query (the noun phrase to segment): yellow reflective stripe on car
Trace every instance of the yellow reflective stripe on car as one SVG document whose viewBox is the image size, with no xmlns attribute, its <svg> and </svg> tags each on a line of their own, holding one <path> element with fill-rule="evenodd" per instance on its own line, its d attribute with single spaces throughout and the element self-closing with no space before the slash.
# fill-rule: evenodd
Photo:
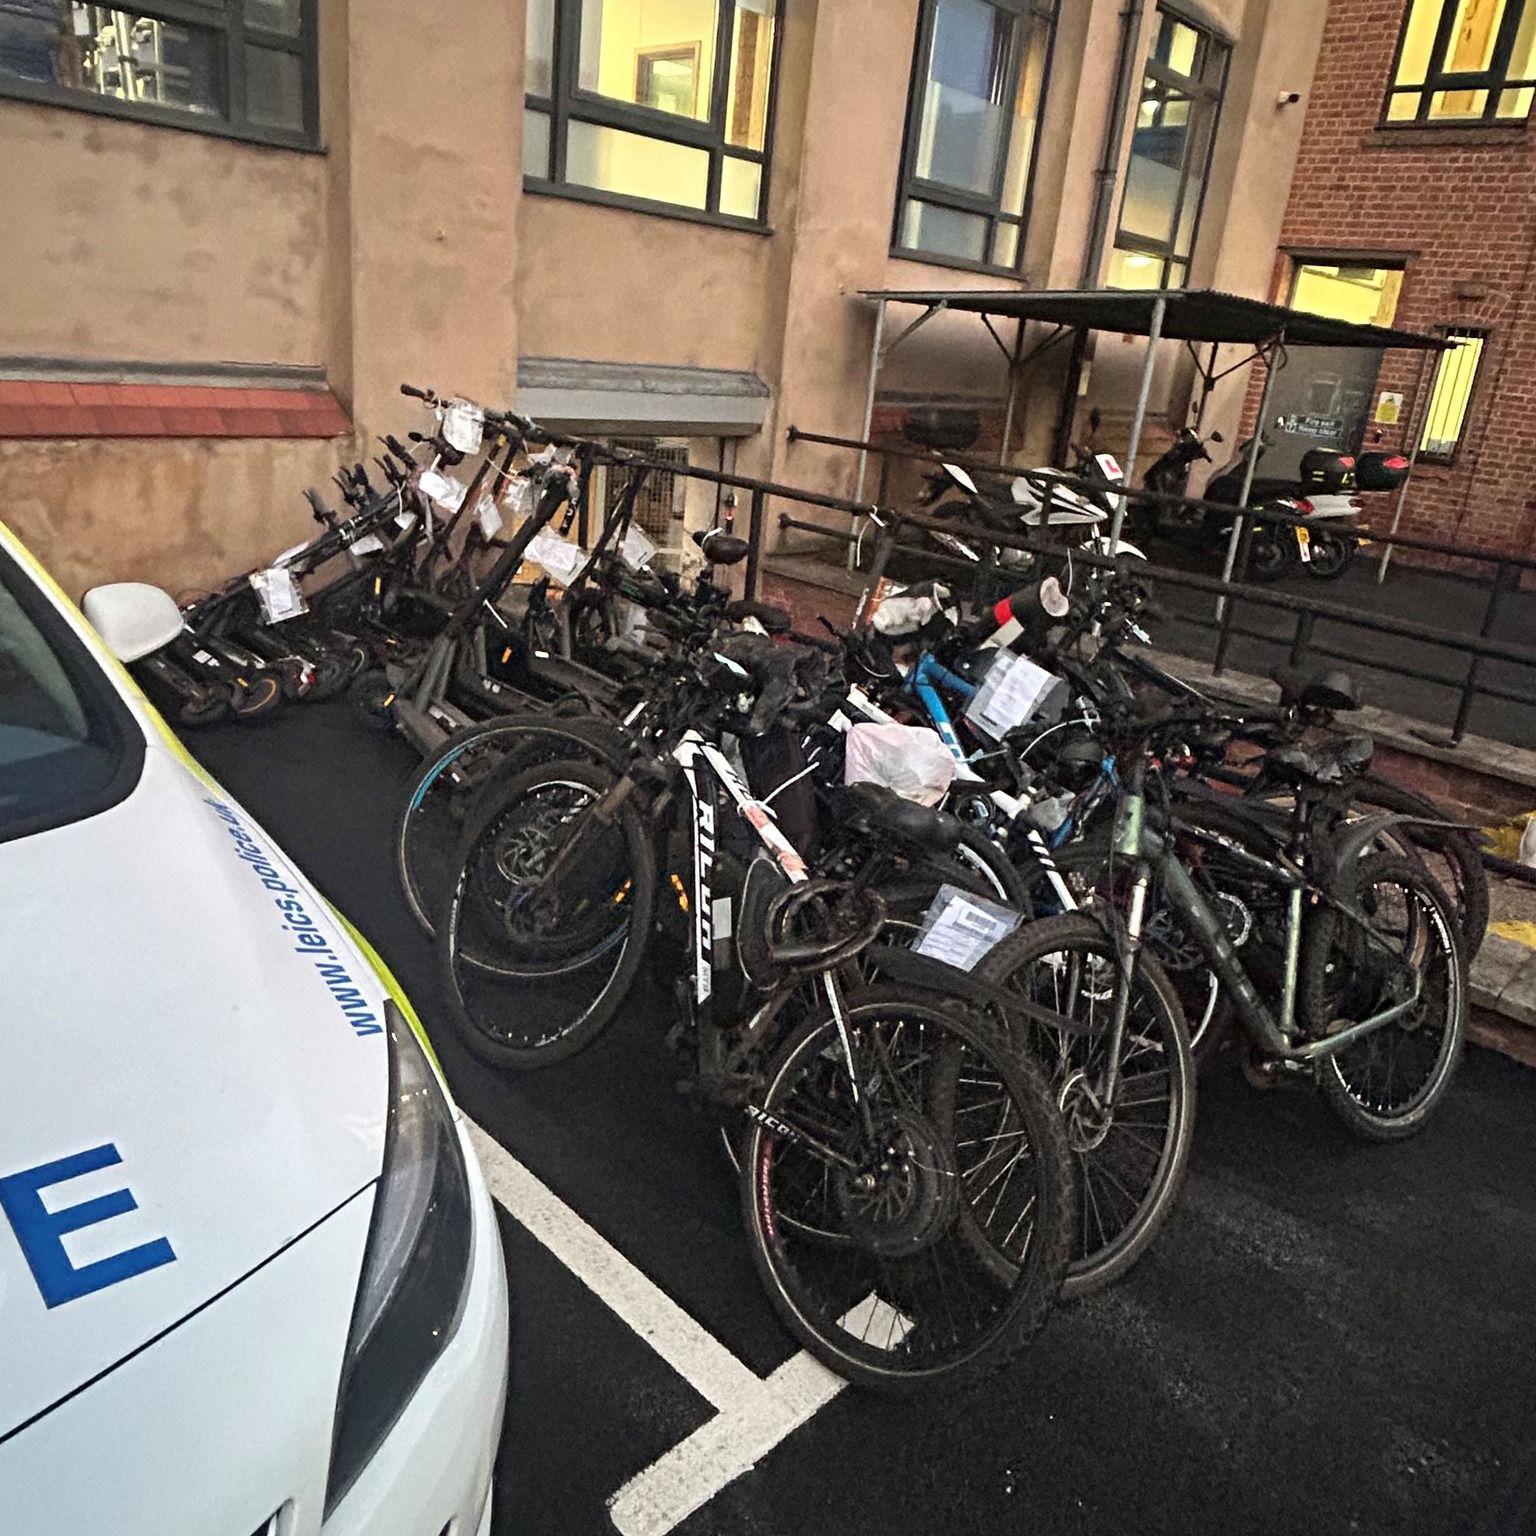
<svg viewBox="0 0 1536 1536">
<path fill-rule="evenodd" d="M 446 1086 L 446 1077 L 424 1026 L 409 998 L 393 973 L 368 940 L 334 905 L 327 902 L 331 912 L 352 942 L 374 970 L 378 978 L 409 1024 L 440 1078 Z"/>
<path fill-rule="evenodd" d="M 76 604 L 32 553 L 4 523 L 0 521 L 0 542 L 60 606 L 77 618 L 95 642 L 92 648 L 98 663 L 114 677 L 119 685 L 145 712 L 149 722 L 167 749 L 204 787 L 223 796 L 224 790 L 183 744 L 119 659 L 112 653 Z"/>
</svg>

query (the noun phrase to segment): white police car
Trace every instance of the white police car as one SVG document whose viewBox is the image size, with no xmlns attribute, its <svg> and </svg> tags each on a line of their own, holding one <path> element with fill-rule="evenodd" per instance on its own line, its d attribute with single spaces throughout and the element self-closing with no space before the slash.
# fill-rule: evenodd
<svg viewBox="0 0 1536 1536">
<path fill-rule="evenodd" d="M 467 1138 L 405 999 L 382 964 L 245 814 L 187 756 L 81 617 L 0 524 L 0 1532 L 22 1536 L 444 1536 L 479 1536 L 490 1528 L 491 1476 L 505 1396 L 508 1352 L 505 1270 L 494 1212 Z M 88 607 L 123 655 L 165 642 L 175 606 L 151 589 L 103 589 Z"/>
</svg>

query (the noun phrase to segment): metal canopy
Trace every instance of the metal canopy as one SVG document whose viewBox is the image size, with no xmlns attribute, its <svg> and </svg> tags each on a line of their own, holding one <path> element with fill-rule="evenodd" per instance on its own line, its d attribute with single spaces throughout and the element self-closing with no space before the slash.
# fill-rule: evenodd
<svg viewBox="0 0 1536 1536">
<path fill-rule="evenodd" d="M 1257 347 L 1283 337 L 1286 346 L 1362 347 L 1430 351 L 1443 351 L 1449 344 L 1441 338 L 1383 327 L 1348 323 L 1210 289 L 1130 291 L 1110 290 L 991 291 L 969 290 L 867 290 L 862 297 L 880 304 L 896 303 L 1022 322 L 1040 322 L 1068 328 L 1205 343 L 1239 343 Z M 1160 328 L 1155 317 L 1159 304 L 1163 308 Z"/>
</svg>

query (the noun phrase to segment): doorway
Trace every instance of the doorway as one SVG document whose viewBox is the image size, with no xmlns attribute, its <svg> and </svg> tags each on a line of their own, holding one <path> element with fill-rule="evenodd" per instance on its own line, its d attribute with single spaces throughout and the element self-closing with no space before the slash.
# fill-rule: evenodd
<svg viewBox="0 0 1536 1536">
<path fill-rule="evenodd" d="M 1318 447 L 1351 453 L 1359 450 L 1368 427 L 1382 357 L 1377 348 L 1294 348 L 1273 382 L 1267 431 L 1270 443 L 1261 472 L 1268 478 L 1290 478 L 1297 474 L 1303 454 Z M 1353 258 L 1293 257 L 1288 301 L 1291 308 L 1351 323 L 1391 326 L 1395 320 L 1404 273 L 1403 261 L 1372 263 Z"/>
</svg>

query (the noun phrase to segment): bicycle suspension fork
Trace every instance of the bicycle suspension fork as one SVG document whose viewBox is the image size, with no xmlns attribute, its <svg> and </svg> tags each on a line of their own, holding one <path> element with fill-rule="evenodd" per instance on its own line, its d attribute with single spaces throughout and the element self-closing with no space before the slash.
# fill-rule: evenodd
<svg viewBox="0 0 1536 1536">
<path fill-rule="evenodd" d="M 1132 768 L 1115 826 L 1113 847 L 1114 855 L 1133 861 L 1134 870 L 1124 931 L 1123 961 L 1118 967 L 1110 1029 L 1109 1054 L 1103 1085 L 1104 1108 L 1113 1108 L 1120 1079 L 1121 1054 L 1141 947 L 1152 871 L 1143 846 L 1146 803 L 1145 793 L 1146 759 L 1138 757 Z"/>
</svg>

